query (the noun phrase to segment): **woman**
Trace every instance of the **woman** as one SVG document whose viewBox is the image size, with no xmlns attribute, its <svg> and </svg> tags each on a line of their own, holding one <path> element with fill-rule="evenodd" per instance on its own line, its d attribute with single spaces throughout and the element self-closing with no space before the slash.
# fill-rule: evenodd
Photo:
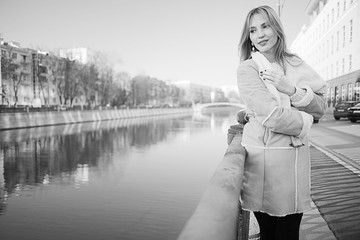
<svg viewBox="0 0 360 240">
<path fill-rule="evenodd" d="M 326 86 L 325 82 L 314 70 L 298 57 L 287 50 L 283 28 L 279 18 L 273 9 L 267 6 L 261 6 L 250 11 L 246 18 L 239 46 L 240 62 L 237 75 L 240 94 L 241 99 L 246 106 L 247 122 L 244 127 L 242 145 L 246 148 L 247 152 L 241 202 L 243 209 L 253 211 L 260 227 L 261 239 L 283 239 L 290 240 L 299 238 L 299 228 L 303 212 L 310 209 L 310 159 L 308 141 L 308 135 L 313 121 L 322 117 L 326 109 L 325 100 L 323 96 Z"/>
</svg>

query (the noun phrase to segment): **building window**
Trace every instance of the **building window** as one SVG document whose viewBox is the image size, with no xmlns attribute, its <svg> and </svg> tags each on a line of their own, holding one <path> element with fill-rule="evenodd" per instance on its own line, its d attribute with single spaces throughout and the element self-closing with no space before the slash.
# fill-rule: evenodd
<svg viewBox="0 0 360 240">
<path fill-rule="evenodd" d="M 336 65 L 336 76 L 339 76 L 339 64 L 337 60 Z"/>
<path fill-rule="evenodd" d="M 356 82 L 355 85 L 354 89 L 355 91 L 355 100 L 358 101 L 360 100 L 360 82 Z"/>
<path fill-rule="evenodd" d="M 346 73 L 345 72 L 345 58 L 343 58 L 342 61 L 342 74 Z"/>
<path fill-rule="evenodd" d="M 327 29 L 329 29 L 329 14 L 327 14 Z"/>
<path fill-rule="evenodd" d="M 349 58 L 349 71 L 353 70 L 352 69 L 352 56 L 350 53 Z"/>
<path fill-rule="evenodd" d="M 336 51 L 340 50 L 339 49 L 339 31 L 337 31 L 337 44 Z"/>
<path fill-rule="evenodd" d="M 331 78 L 335 77 L 333 75 L 333 64 L 331 64 L 331 68 L 330 77 Z"/>
<path fill-rule="evenodd" d="M 352 100 L 352 83 L 349 83 L 348 86 L 348 100 Z"/>
<path fill-rule="evenodd" d="M 345 42 L 346 38 L 346 30 L 344 25 L 343 28 L 343 47 L 345 47 L 345 44 L 346 40 Z"/>
<path fill-rule="evenodd" d="M 334 50 L 334 36 L 331 36 L 331 54 L 333 54 Z"/>
<path fill-rule="evenodd" d="M 318 41 L 320 37 L 320 25 L 319 28 L 316 29 L 316 37 Z"/>
<path fill-rule="evenodd" d="M 5 50 L 1 50 L 1 55 L 5 57 L 6 57 L 6 51 Z"/>
<path fill-rule="evenodd" d="M 326 97 L 327 101 L 330 97 L 330 87 L 327 87 Z"/>
<path fill-rule="evenodd" d="M 343 9 L 345 13 L 346 10 L 346 0 L 344 0 L 344 8 Z"/>
<path fill-rule="evenodd" d="M 339 18 L 340 14 L 340 2 L 337 2 L 337 18 Z"/>
<path fill-rule="evenodd" d="M 332 9 L 332 23 L 334 23 L 334 9 Z"/>
<path fill-rule="evenodd" d="M 327 40 L 326 46 L 327 44 L 326 49 L 326 54 L 328 58 L 329 54 L 329 40 Z"/>
<path fill-rule="evenodd" d="M 349 40 L 350 44 L 352 41 L 352 37 L 353 25 L 353 21 L 351 18 L 350 23 L 350 27 Z"/>
<path fill-rule="evenodd" d="M 321 45 L 319 48 L 319 61 L 322 61 L 323 57 L 323 48 Z"/>
<path fill-rule="evenodd" d="M 345 88 L 344 84 L 342 85 L 341 86 L 341 97 L 342 101 L 345 101 Z"/>
</svg>

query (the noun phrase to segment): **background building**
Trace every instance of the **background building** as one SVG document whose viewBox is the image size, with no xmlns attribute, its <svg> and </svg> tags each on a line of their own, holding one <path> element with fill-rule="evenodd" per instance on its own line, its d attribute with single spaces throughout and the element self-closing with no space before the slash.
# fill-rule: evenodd
<svg viewBox="0 0 360 240">
<path fill-rule="evenodd" d="M 222 89 L 186 82 L 178 82 L 174 83 L 147 76 L 138 75 L 132 78 L 127 72 L 115 72 L 106 60 L 106 55 L 84 48 L 63 49 L 59 51 L 59 56 L 49 52 L 26 48 L 21 48 L 19 43 L 11 42 L 5 42 L 0 35 L 1 62 L 0 89 L 1 96 L 0 111 L 15 110 L 29 110 L 33 108 L 61 109 L 70 108 L 92 109 L 99 106 L 139 107 L 188 106 L 194 103 L 204 103 L 229 101 Z"/>
<path fill-rule="evenodd" d="M 226 101 L 224 92 L 219 88 L 215 88 L 208 86 L 201 85 L 192 83 L 188 81 L 179 81 L 177 82 L 173 82 L 174 85 L 184 90 L 185 94 L 184 99 L 190 103 L 196 104 L 199 103 L 204 103 L 217 102 Z"/>
<path fill-rule="evenodd" d="M 291 51 L 296 53 L 318 72 L 328 83 L 327 96 L 328 106 L 331 107 L 340 101 L 353 100 L 360 100 L 360 7 L 359 0 L 310 0 L 305 10 L 311 20 L 310 26 L 304 26 L 291 45 Z"/>
<path fill-rule="evenodd" d="M 224 86 L 221 88 L 224 93 L 225 99 L 226 97 L 229 101 L 230 102 L 239 102 L 240 100 L 239 94 L 239 90 L 237 85 L 230 85 L 228 86 Z"/>
<path fill-rule="evenodd" d="M 33 61 L 31 52 L 26 49 L 21 48 L 19 43 L 11 42 L 6 42 L 2 40 L 0 46 L 1 52 L 1 73 L 0 78 L 1 94 L 1 105 L 10 105 L 14 104 L 16 97 L 18 105 L 31 105 L 33 100 L 34 99 L 38 98 L 38 93 L 37 84 L 36 80 L 32 78 L 33 71 L 32 62 Z M 7 69 L 13 69 L 12 71 L 8 71 Z"/>
<path fill-rule="evenodd" d="M 82 64 L 86 64 L 94 61 L 94 57 L 95 55 L 93 51 L 87 48 L 70 48 L 68 49 L 60 49 L 59 52 L 59 56 L 62 58 L 67 58 L 71 60 L 75 60 Z"/>
<path fill-rule="evenodd" d="M 92 76 L 87 75 L 90 68 L 86 69 L 84 67 L 94 59 L 94 55 L 92 51 L 85 48 L 81 48 L 65 50 L 60 51 L 64 57 L 60 57 L 48 52 L 27 48 L 22 48 L 19 43 L 11 41 L 4 41 L 0 33 L 0 55 L 1 59 L 0 76 L 0 91 L 1 95 L 0 102 L 0 108 L 20 108 L 31 107 L 35 108 L 61 106 L 84 106 L 89 101 L 84 94 L 94 95 L 92 101 L 93 105 L 99 105 L 98 100 L 96 87 L 89 88 L 84 82 Z M 69 102 L 70 98 L 73 101 Z M 93 75 L 97 74 L 95 71 Z"/>
</svg>

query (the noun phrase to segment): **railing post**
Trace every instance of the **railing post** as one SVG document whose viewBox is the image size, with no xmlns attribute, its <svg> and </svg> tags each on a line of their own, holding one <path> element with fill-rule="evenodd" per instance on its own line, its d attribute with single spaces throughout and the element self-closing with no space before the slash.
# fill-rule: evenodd
<svg viewBox="0 0 360 240">
<path fill-rule="evenodd" d="M 250 218 L 250 214 L 248 211 L 242 210 L 240 202 L 239 202 L 238 221 L 238 225 L 237 240 L 248 240 L 249 238 L 249 234 Z"/>
</svg>

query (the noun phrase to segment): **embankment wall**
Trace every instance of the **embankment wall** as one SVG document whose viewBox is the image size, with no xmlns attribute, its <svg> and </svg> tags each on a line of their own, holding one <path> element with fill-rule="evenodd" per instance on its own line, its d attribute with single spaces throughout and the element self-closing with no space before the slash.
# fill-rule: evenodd
<svg viewBox="0 0 360 240">
<path fill-rule="evenodd" d="M 166 108 L 162 109 L 132 109 L 98 110 L 74 111 L 46 112 L 2 113 L 0 115 L 0 130 L 4 130 L 35 127 L 56 125 L 88 122 L 105 121 L 109 120 L 133 118 L 153 116 L 172 114 L 189 113 L 193 112 L 191 108 Z"/>
</svg>

